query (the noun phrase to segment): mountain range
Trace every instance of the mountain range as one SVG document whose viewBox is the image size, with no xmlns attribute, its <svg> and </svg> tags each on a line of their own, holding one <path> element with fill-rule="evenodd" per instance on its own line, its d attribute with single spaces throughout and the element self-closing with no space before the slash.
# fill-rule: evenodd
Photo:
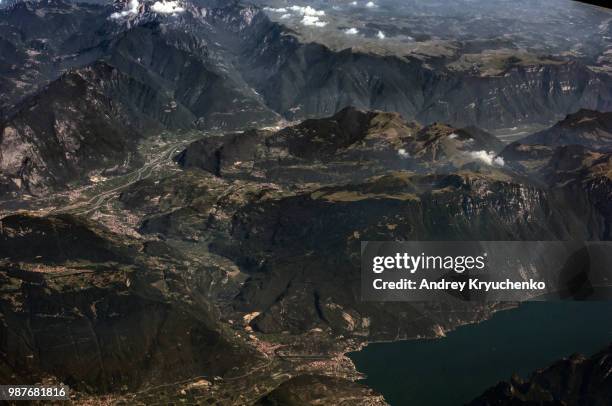
<svg viewBox="0 0 612 406">
<path fill-rule="evenodd" d="M 260 8 L 234 3 L 217 8 L 206 2 L 185 4 L 178 13 L 153 12 L 154 3 L 144 2 L 133 11 L 127 3 L 106 4 L 72 3 L 61 0 L 16 2 L 0 11 L 0 37 L 5 51 L 0 56 L 1 75 L 0 124 L 4 146 L 1 164 L 4 190 L 38 194 L 65 182 L 82 181 L 84 173 L 116 164 L 119 171 L 136 166 L 139 161 L 129 142 L 142 138 L 150 129 L 236 129 L 274 123 L 280 119 L 295 119 L 333 114 L 346 106 L 399 112 L 406 118 L 429 124 L 439 121 L 462 127 L 474 125 L 490 130 L 517 125 L 544 124 L 580 108 L 609 111 L 612 98 L 609 75 L 592 71 L 577 60 L 556 60 L 533 65 L 508 64 L 499 75 L 486 75 L 431 67 L 424 61 L 408 57 L 390 57 L 348 49 L 335 51 L 316 43 L 303 43 L 286 28 L 269 20 Z M 114 153 L 97 135 L 77 130 L 83 117 L 58 100 L 65 97 L 97 105 L 87 108 L 87 122 L 105 122 L 109 139 L 119 130 L 131 135 Z M 87 155 L 87 147 L 100 148 L 101 153 L 83 166 L 81 155 Z M 45 167 L 43 161 L 62 153 L 63 157 L 56 168 Z M 501 91 L 494 104 L 486 100 Z"/>
<path fill-rule="evenodd" d="M 364 303 L 360 297 L 360 241 L 429 240 L 610 240 L 612 227 L 612 79 L 604 63 L 573 55 L 545 55 L 529 60 L 521 49 L 493 61 L 497 69 L 456 69 L 459 57 L 394 54 L 303 40 L 305 35 L 271 18 L 264 8 L 236 1 L 132 1 L 76 3 L 65 0 L 27 0 L 4 4 L 0 10 L 0 343 L 0 382 L 69 384 L 75 402 L 258 404 L 385 404 L 383 397 L 357 381 L 360 376 L 345 354 L 372 341 L 439 337 L 463 324 L 479 322 L 514 304 L 465 302 L 451 297 L 444 303 Z M 605 355 L 565 361 L 527 380 L 503 383 L 474 400 L 474 404 L 503 404 L 557 396 L 556 382 L 570 367 L 571 375 L 593 380 L 593 398 L 610 399 L 607 391 L 597 390 L 610 374 L 588 374 Z M 506 143 L 497 135 L 512 127 L 530 130 Z M 563 399 L 573 399 L 580 385 L 569 385 Z"/>
</svg>

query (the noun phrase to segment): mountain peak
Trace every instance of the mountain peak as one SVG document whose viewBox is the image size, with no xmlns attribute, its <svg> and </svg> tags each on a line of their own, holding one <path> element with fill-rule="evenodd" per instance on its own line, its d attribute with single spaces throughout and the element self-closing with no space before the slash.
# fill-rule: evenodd
<svg viewBox="0 0 612 406">
<path fill-rule="evenodd" d="M 537 144 L 552 146 L 570 145 L 574 144 L 596 149 L 612 149 L 612 112 L 602 112 L 586 109 L 582 109 L 574 113 L 570 114 L 550 128 L 528 136 L 518 141 L 519 143 L 532 145 Z"/>
</svg>

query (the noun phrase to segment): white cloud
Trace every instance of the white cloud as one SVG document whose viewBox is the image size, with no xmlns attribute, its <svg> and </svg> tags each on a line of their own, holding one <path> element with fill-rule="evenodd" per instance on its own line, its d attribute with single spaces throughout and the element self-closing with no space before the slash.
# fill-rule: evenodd
<svg viewBox="0 0 612 406">
<path fill-rule="evenodd" d="M 110 18 L 115 19 L 117 19 L 131 15 L 135 15 L 139 12 L 138 11 L 140 5 L 138 0 L 130 0 L 128 4 L 126 5 L 126 9 L 120 12 L 116 12 L 111 14 Z"/>
<path fill-rule="evenodd" d="M 267 11 L 278 13 L 287 13 L 288 10 L 285 8 L 278 8 L 264 7 L 264 10 Z"/>
<path fill-rule="evenodd" d="M 302 20 L 301 23 L 306 26 L 310 26 L 323 27 L 327 25 L 327 23 L 323 21 L 320 20 L 319 17 L 315 16 L 308 15 L 304 15 Z"/>
<path fill-rule="evenodd" d="M 295 6 L 295 5 L 290 7 L 290 10 L 295 12 L 299 14 L 310 16 L 324 16 L 325 12 L 322 10 L 317 10 L 310 6 Z"/>
<path fill-rule="evenodd" d="M 368 1 L 370 2 L 366 3 L 366 7 L 371 8 L 377 7 L 377 5 L 372 1 Z"/>
<path fill-rule="evenodd" d="M 488 152 L 484 150 L 474 151 L 468 152 L 468 156 L 473 159 L 481 161 L 488 165 L 493 166 L 504 166 L 505 163 L 502 157 L 496 156 L 492 150 Z"/>
<path fill-rule="evenodd" d="M 357 1 L 352 1 L 350 4 L 353 6 L 357 6 L 358 5 Z"/>
<path fill-rule="evenodd" d="M 400 158 L 405 159 L 406 159 L 410 157 L 410 154 L 405 150 L 407 149 L 402 148 L 397 151 Z"/>
<path fill-rule="evenodd" d="M 356 28 L 352 27 L 354 28 L 350 28 L 344 31 L 346 35 L 347 34 L 350 35 L 355 35 L 359 33 L 359 32 Z"/>
<path fill-rule="evenodd" d="M 283 15 L 279 18 L 283 19 L 287 19 L 294 15 L 298 16 L 302 16 L 301 24 L 306 26 L 323 27 L 327 25 L 327 22 L 323 21 L 321 17 L 325 16 L 325 11 L 316 9 L 310 6 L 300 6 L 294 5 L 294 6 L 278 8 L 265 8 L 265 10 L 277 13 L 283 13 Z"/>
<path fill-rule="evenodd" d="M 377 37 L 380 39 L 385 39 L 386 37 L 386 35 L 384 34 L 385 33 L 379 30 L 377 34 Z"/>
<path fill-rule="evenodd" d="M 157 13 L 166 14 L 175 14 L 184 12 L 186 10 L 176 1 L 156 1 L 151 8 L 151 10 Z"/>
</svg>

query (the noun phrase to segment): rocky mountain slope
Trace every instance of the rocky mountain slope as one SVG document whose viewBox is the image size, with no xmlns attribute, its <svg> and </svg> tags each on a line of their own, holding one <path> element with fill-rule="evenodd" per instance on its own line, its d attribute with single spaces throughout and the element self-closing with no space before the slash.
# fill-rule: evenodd
<svg viewBox="0 0 612 406">
<path fill-rule="evenodd" d="M 353 382 L 340 380 L 340 379 L 327 376 L 303 375 L 288 381 L 284 383 L 273 391 L 259 399 L 255 405 L 262 406 L 301 405 L 307 405 L 322 402 L 342 406 L 356 405 L 360 403 L 355 394 L 363 393 L 369 395 L 369 390 L 365 387 Z M 374 398 L 369 400 L 360 404 L 373 406 L 385 404 L 383 397 Z"/>
<path fill-rule="evenodd" d="M 2 218 L 0 230 L 0 277 L 2 281 L 0 310 L 0 375 L 4 381 L 36 382 L 47 380 L 63 382 L 75 390 L 97 394 L 132 391 L 147 385 L 162 384 L 201 375 L 214 376 L 223 374 L 257 360 L 256 353 L 225 332 L 218 323 L 214 308 L 204 296 L 191 293 L 198 285 L 183 278 L 198 280 L 198 265 L 186 262 L 185 258 L 161 242 L 144 242 L 113 234 L 97 225 L 68 215 L 41 217 L 15 215 Z"/>
<path fill-rule="evenodd" d="M 41 85 L 57 79 L 67 69 L 83 67 L 102 59 L 123 73 L 171 97 L 176 105 L 185 105 L 206 128 L 221 124 L 222 119 L 210 118 L 216 114 L 248 114 L 248 109 L 255 109 L 250 115 L 263 119 L 275 116 L 256 100 L 257 96 L 226 68 L 225 51 L 217 46 L 211 37 L 217 28 L 204 7 L 204 14 L 194 3 L 180 20 L 166 13 L 152 11 L 153 3 L 147 3 L 138 9 L 122 11 L 123 7 L 129 7 L 128 3 L 106 4 L 78 4 L 61 0 L 18 2 L 0 12 L 0 25 L 3 29 L 2 39 L 10 46 L 28 55 L 28 62 L 22 66 L 9 54 L 5 63 L 14 70 L 1 73 L 10 86 L 2 92 L 6 95 L 5 110 L 10 112 L 10 107 L 26 95 L 37 92 Z M 224 125 L 238 126 L 246 124 L 236 117 Z M 228 6 L 224 14 L 238 13 L 241 7 Z M 193 118 L 189 117 L 180 121 L 183 127 L 193 125 Z M 155 114 L 142 104 L 139 108 L 142 114 Z"/>
<path fill-rule="evenodd" d="M 581 110 L 571 114 L 553 126 L 543 131 L 538 132 L 521 139 L 518 143 L 530 145 L 545 145 L 553 147 L 563 145 L 581 145 L 593 149 L 599 149 L 608 150 L 612 149 L 612 113 L 602 113 L 597 111 L 587 110 Z"/>
<path fill-rule="evenodd" d="M 96 208 L 101 225 L 70 216 L 52 214 L 45 216 L 13 215 L 2 219 L 5 290 L 3 308 L 5 355 L 2 376 L 25 376 L 69 382 L 84 396 L 101 395 L 139 400 L 151 396 L 172 399 L 226 399 L 227 404 L 240 403 L 239 395 L 264 404 L 305 396 L 303 380 L 313 379 L 322 395 L 338 400 L 355 396 L 367 404 L 378 396 L 346 381 L 355 379 L 354 370 L 344 362 L 341 353 L 367 340 L 438 336 L 459 325 L 485 319 L 501 305 L 454 301 L 439 304 L 365 303 L 359 297 L 359 240 L 434 239 L 609 239 L 609 160 L 604 153 L 571 146 L 558 147 L 538 171 L 514 169 L 516 162 L 495 152 L 502 146 L 483 131 L 461 130 L 439 124 L 423 126 L 405 121 L 395 114 L 347 109 L 331 117 L 308 121 L 276 131 L 262 130 L 203 136 L 175 156 L 181 166 L 169 173 L 128 183 L 113 204 Z M 69 360 L 58 357 L 64 350 L 43 332 L 65 327 L 69 323 L 75 349 L 83 357 Z M 177 382 L 184 378 L 192 383 L 201 378 L 208 383 L 182 390 L 178 382 L 159 392 L 155 383 L 165 381 Z M 45 320 L 59 314 L 58 324 L 25 325 L 23 320 Z M 127 360 L 121 342 L 129 342 L 139 350 Z M 190 339 L 167 342 L 158 336 L 172 332 Z M 45 349 L 45 358 L 29 357 L 26 348 Z M 224 347 L 238 358 L 218 357 Z M 181 361 L 181 375 L 168 363 Z M 90 359 L 106 359 L 93 369 Z M 317 378 L 323 371 L 339 379 Z M 234 381 L 245 374 L 238 391 Z M 10 331 L 28 332 L 15 338 Z M 39 255 L 31 257 L 32 246 Z"/>
<path fill-rule="evenodd" d="M 286 57 L 286 63 L 258 90 L 275 110 L 287 115 L 296 110 L 298 117 L 332 114 L 349 103 L 358 107 L 400 112 L 403 116 L 417 119 L 422 122 L 444 121 L 460 126 L 475 125 L 490 129 L 512 127 L 518 124 L 545 124 L 558 119 L 560 111 L 570 112 L 582 107 L 605 111 L 610 110 L 609 77 L 597 75 L 578 62 L 564 62 L 547 65 L 525 66 L 510 66 L 499 76 L 473 76 L 468 73 L 440 72 L 428 69 L 421 61 L 390 58 L 381 60 L 380 57 L 346 51 L 336 53 L 317 45 L 299 46 Z M 576 83 L 575 87 L 563 83 Z M 328 76 L 322 72 L 334 72 Z M 406 82 L 405 77 L 413 78 Z M 345 90 L 337 92 L 340 87 Z"/>
<path fill-rule="evenodd" d="M 591 229 L 601 229 L 600 239 L 609 239 L 610 199 L 612 195 L 612 172 L 610 172 L 612 156 L 609 143 L 609 115 L 591 111 L 581 111 L 559 122 L 549 129 L 526 137 L 505 147 L 500 153 L 508 168 L 541 183 L 552 190 L 561 200 L 575 209 L 590 211 L 595 209 L 598 213 L 599 220 L 593 220 L 600 225 L 588 223 Z"/>
<path fill-rule="evenodd" d="M 535 372 L 525 380 L 517 376 L 513 376 L 510 381 L 500 383 L 488 391 L 468 404 L 472 406 L 505 405 L 556 405 L 561 404 L 602 406 L 612 403 L 612 373 L 612 348 L 609 347 L 590 357 L 576 354 Z"/>
<path fill-rule="evenodd" d="M 267 108 L 291 118 L 330 115 L 349 105 L 365 108 L 399 112 L 407 118 L 417 118 L 423 122 L 442 121 L 461 126 L 474 124 L 486 128 L 510 127 L 517 124 L 546 123 L 581 107 L 605 111 L 610 109 L 610 79 L 608 75 L 594 72 L 580 62 L 570 59 L 509 63 L 499 74 L 485 75 L 443 68 L 438 63 L 434 68 L 421 60 L 407 55 L 393 57 L 349 50 L 335 51 L 316 43 L 303 43 L 284 26 L 271 22 L 259 8 L 235 3 L 223 6 L 210 2 L 181 4 L 180 11 L 166 14 L 153 10 L 151 2 L 143 2 L 141 8 L 132 10 L 128 3 L 118 2 L 114 11 L 109 6 L 81 5 L 54 0 L 47 2 L 21 2 L 2 11 L 3 42 L 8 50 L 6 64 L 18 70 L 2 72 L 10 82 L 5 92 L 8 103 L 18 100 L 21 94 L 34 91 L 41 82 L 54 79 L 62 69 L 86 64 L 101 58 L 110 58 L 114 65 L 126 74 L 143 75 L 157 83 L 162 79 L 171 92 L 177 91 L 177 101 L 185 104 L 208 125 L 219 125 L 220 117 L 207 118 L 221 104 L 237 113 L 250 111 L 261 119 Z M 46 30 L 61 24 L 61 35 L 51 36 Z M 29 62 L 22 67 L 15 63 L 28 54 Z M 184 86 L 197 82 L 199 87 L 189 90 Z M 87 35 L 77 36 L 78 31 L 87 31 Z M 189 63 L 190 69 L 180 69 L 185 63 Z M 81 30 L 85 23 L 91 29 Z M 193 91 L 207 94 L 198 96 Z"/>
<path fill-rule="evenodd" d="M 503 144 L 493 136 L 477 128 L 457 129 L 437 123 L 424 127 L 415 122 L 405 122 L 398 113 L 366 112 L 349 107 L 328 118 L 307 120 L 299 124 L 276 131 L 251 131 L 204 138 L 189 145 L 175 160 L 184 168 L 199 168 L 220 177 L 234 179 L 269 180 L 285 185 L 295 185 L 312 182 L 327 184 L 352 182 L 391 171 L 408 169 L 425 173 L 435 168 L 457 168 L 471 162 L 493 161 L 495 152 L 500 150 Z"/>
<path fill-rule="evenodd" d="M 54 119 L 43 119 L 24 112 L 36 98 L 54 97 L 66 83 L 66 78 L 82 71 L 97 71 L 103 62 L 118 73 L 109 84 L 103 74 L 96 81 L 96 92 L 112 99 L 120 113 L 104 112 L 116 122 L 110 133 L 119 131 L 130 134 L 144 126 L 140 121 L 171 129 L 208 128 L 239 128 L 277 121 L 282 116 L 289 118 L 332 115 L 350 104 L 361 108 L 398 112 L 408 119 L 416 118 L 427 125 L 439 120 L 460 127 L 472 125 L 493 129 L 518 125 L 541 124 L 583 107 L 605 111 L 611 109 L 610 75 L 593 71 L 576 59 L 510 64 L 498 75 L 484 75 L 429 65 L 420 59 L 407 56 L 386 56 L 350 50 L 335 51 L 316 43 L 304 43 L 288 29 L 272 21 L 258 8 L 251 5 L 186 2 L 175 10 L 161 11 L 149 0 L 133 10 L 128 2 L 119 2 L 114 5 L 73 3 L 63 0 L 18 2 L 0 11 L 0 69 L 2 131 L 11 152 L 3 165 L 3 189 L 37 193 L 77 178 L 74 174 L 104 167 L 127 160 L 125 154 L 106 152 L 104 158 L 93 158 L 86 168 L 72 161 L 71 155 L 88 155 L 87 150 L 75 150 L 75 145 L 58 147 L 57 143 L 40 143 L 23 134 L 30 127 L 37 134 L 54 134 L 54 120 L 76 130 L 75 115 L 67 111 L 54 110 Z M 42 157 L 61 154 L 69 156 L 57 167 L 43 168 Z M 99 107 L 85 105 L 80 107 L 95 122 L 103 112 Z M 126 136 L 122 145 L 142 137 Z M 33 143 L 39 151 L 28 153 L 16 152 L 30 150 Z M 67 138 L 88 138 L 86 134 L 72 135 Z M 50 173 L 56 174 L 54 185 Z"/>
<path fill-rule="evenodd" d="M 389 322 L 403 312 L 390 310 L 394 305 L 363 304 L 359 299 L 359 240 L 462 239 L 482 238 L 498 240 L 533 239 L 540 240 L 573 238 L 604 239 L 608 236 L 610 220 L 604 199 L 610 183 L 601 183 L 602 189 L 569 206 L 565 200 L 575 191 L 570 183 L 543 185 L 510 168 L 492 152 L 477 149 L 499 146 L 482 133 L 474 139 L 467 130 L 457 130 L 438 124 L 422 128 L 402 121 L 397 115 L 348 109 L 328 119 L 310 120 L 276 132 L 256 131 L 202 139 L 193 143 L 177 156 L 178 161 L 187 171 L 155 184 L 145 181 L 137 183 L 124 192 L 120 199 L 125 208 L 143 216 L 140 232 L 180 240 L 207 241 L 209 251 L 233 260 L 249 277 L 233 305 L 240 310 L 257 314 L 250 324 L 258 330 L 267 333 L 287 331 L 298 333 L 318 328 L 347 333 L 385 336 L 389 334 L 429 334 L 437 328 L 434 324 L 412 325 L 407 332 L 387 330 L 386 326 L 406 323 Z M 339 292 L 336 286 L 346 286 L 346 290 Z"/>
<path fill-rule="evenodd" d="M 167 112 L 164 122 L 159 122 L 153 114 L 169 107 L 171 100 L 145 84 L 123 74 L 105 63 L 101 62 L 88 67 L 68 72 L 36 94 L 26 99 L 15 108 L 15 112 L 0 125 L 2 136 L 0 166 L 3 193 L 21 191 L 37 194 L 64 188 L 68 182 L 87 179 L 88 175 L 102 171 L 106 174 L 118 174 L 143 163 L 136 150 L 138 143 L 148 133 L 172 125 L 174 119 L 184 121 L 188 113 L 179 109 Z M 146 104 L 148 114 L 143 114 L 138 104 Z"/>
</svg>

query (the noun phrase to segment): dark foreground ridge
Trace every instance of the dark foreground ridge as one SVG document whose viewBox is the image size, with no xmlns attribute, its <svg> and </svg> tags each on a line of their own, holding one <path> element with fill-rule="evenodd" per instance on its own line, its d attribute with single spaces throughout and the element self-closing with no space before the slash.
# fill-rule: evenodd
<svg viewBox="0 0 612 406">
<path fill-rule="evenodd" d="M 612 403 L 612 345 L 590 357 L 576 354 L 535 372 L 527 380 L 514 375 L 509 381 L 500 383 L 483 394 L 468 404 L 470 406 L 476 406 L 545 405 L 581 405 L 604 406 Z"/>
<path fill-rule="evenodd" d="M 257 362 L 257 354 L 222 331 L 213 306 L 201 297 L 191 297 L 189 292 L 197 283 L 184 284 L 181 279 L 198 270 L 185 262 L 185 258 L 161 242 L 142 242 L 113 234 L 89 222 L 68 215 L 41 217 L 15 215 L 1 219 L 0 249 L 1 309 L 0 328 L 1 346 L 0 379 L 4 382 L 63 382 L 74 390 L 94 394 L 137 390 L 145 385 L 158 385 L 203 375 L 209 376 L 224 375 L 236 367 Z"/>
</svg>

